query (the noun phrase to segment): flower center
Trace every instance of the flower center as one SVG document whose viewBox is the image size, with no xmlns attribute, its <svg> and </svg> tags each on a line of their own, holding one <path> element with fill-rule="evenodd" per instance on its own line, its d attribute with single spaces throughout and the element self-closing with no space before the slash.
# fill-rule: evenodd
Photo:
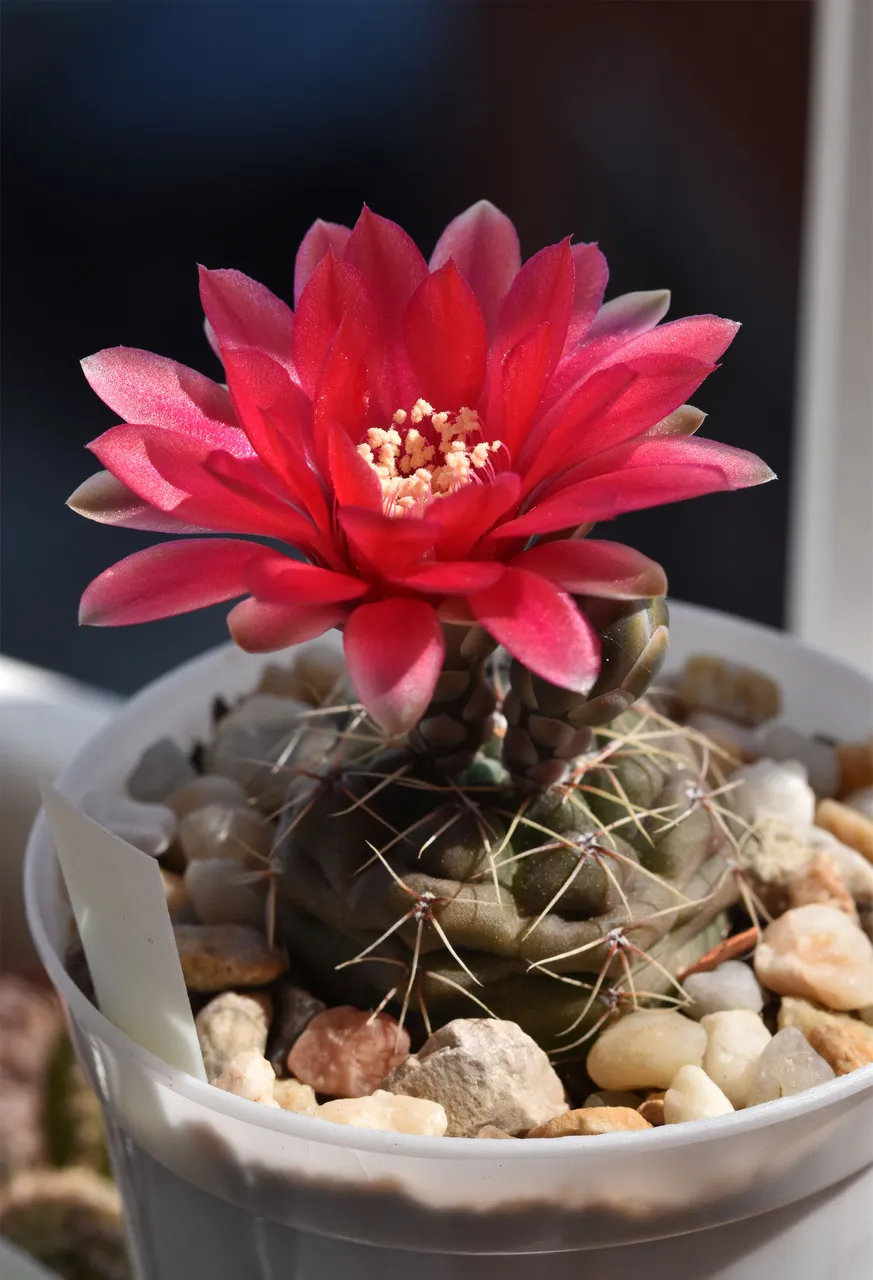
<svg viewBox="0 0 873 1280">
<path fill-rule="evenodd" d="M 449 495 L 468 483 L 484 479 L 490 468 L 490 455 L 503 447 L 500 441 L 468 443 L 468 437 L 481 434 L 482 426 L 476 411 L 463 406 L 457 413 L 437 412 L 424 399 L 418 399 L 409 413 L 402 409 L 393 414 L 393 425 L 388 428 L 372 427 L 367 433 L 367 441 L 358 446 L 358 452 L 375 472 L 381 484 L 384 514 L 396 517 L 422 512 L 432 500 Z"/>
</svg>

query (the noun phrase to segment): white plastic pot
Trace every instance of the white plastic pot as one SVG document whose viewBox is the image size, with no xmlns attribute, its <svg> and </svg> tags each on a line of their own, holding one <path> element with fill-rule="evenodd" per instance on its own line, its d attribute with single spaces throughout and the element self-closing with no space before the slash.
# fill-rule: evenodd
<svg viewBox="0 0 873 1280">
<path fill-rule="evenodd" d="M 186 1280 L 198 1273 L 215 1280 L 324 1280 L 330 1276 L 390 1280 L 394 1277 L 527 1280 L 547 1267 L 550 1279 L 612 1280 L 637 1274 L 705 1280 L 751 1280 L 765 1273 L 773 1280 L 860 1280 L 873 1253 L 870 1215 L 860 1205 L 873 1180 L 873 1068 L 866 1068 L 807 1093 L 706 1122 L 594 1138 L 514 1142 L 424 1138 L 356 1130 L 260 1106 L 212 1088 L 167 1066 L 120 1033 L 77 991 L 61 963 L 66 927 L 51 840 L 42 817 L 32 833 L 27 859 L 26 894 L 30 925 L 42 958 L 69 1012 L 75 1043 L 104 1105 L 115 1170 L 124 1198 L 135 1265 L 142 1280 Z M 673 607 L 671 665 L 695 651 L 718 653 L 770 671 L 782 685 L 789 720 L 798 727 L 850 738 L 870 733 L 871 689 L 864 677 L 778 633 L 696 608 Z M 120 786 L 144 746 L 167 733 L 186 745 L 206 735 L 213 696 L 235 696 L 251 688 L 264 661 L 227 646 L 175 671 L 140 694 L 86 747 L 58 785 L 74 801 L 94 786 Z"/>
</svg>

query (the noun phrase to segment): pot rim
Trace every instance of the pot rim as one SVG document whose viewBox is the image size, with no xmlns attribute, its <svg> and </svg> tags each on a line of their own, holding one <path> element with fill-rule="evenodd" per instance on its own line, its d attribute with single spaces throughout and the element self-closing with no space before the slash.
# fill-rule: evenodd
<svg viewBox="0 0 873 1280">
<path fill-rule="evenodd" d="M 475 1138 L 434 1138 L 341 1126 L 325 1120 L 271 1108 L 231 1094 L 173 1068 L 119 1030 L 86 998 L 69 976 L 44 923 L 40 905 L 39 885 L 48 868 L 54 864 L 54 850 L 45 813 L 41 809 L 30 835 L 25 858 L 24 889 L 27 920 L 42 963 L 77 1024 L 84 1026 L 122 1058 L 138 1058 L 145 1069 L 164 1087 L 233 1120 L 305 1140 L 367 1152 L 433 1159 L 494 1159 L 493 1145 Z M 615 1151 L 645 1143 L 647 1152 L 672 1149 L 707 1141 L 720 1142 L 841 1104 L 868 1090 L 873 1096 L 873 1068 L 871 1064 L 802 1093 L 722 1116 L 642 1131 L 596 1135 L 596 1149 Z M 175 691 L 180 693 L 193 669 L 212 664 L 235 646 L 229 641 L 185 662 L 149 684 L 126 703 L 90 741 L 54 785 L 64 794 L 76 788 L 78 772 L 107 742 L 111 743 L 125 722 L 136 717 L 142 707 Z M 849 673 L 873 686 L 867 674 L 775 629 L 703 607 L 670 602 L 679 615 L 719 624 L 727 620 L 752 634 L 803 652 L 836 672 Z M 527 1139 L 501 1151 L 501 1158 L 535 1160 L 578 1157 L 588 1150 L 592 1138 L 573 1136 L 556 1143 L 551 1138 Z"/>
</svg>

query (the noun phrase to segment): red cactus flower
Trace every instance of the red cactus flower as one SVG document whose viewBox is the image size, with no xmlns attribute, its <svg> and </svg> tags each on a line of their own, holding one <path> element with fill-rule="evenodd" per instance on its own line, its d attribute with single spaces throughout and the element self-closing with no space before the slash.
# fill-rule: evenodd
<svg viewBox="0 0 873 1280">
<path fill-rule="evenodd" d="M 201 270 L 201 295 L 210 339 L 224 366 L 228 388 L 172 361 L 138 350 L 111 348 L 83 362 L 93 390 L 124 420 L 89 445 L 104 467 L 70 498 L 72 508 L 98 521 L 167 533 L 243 534 L 290 544 L 306 557 L 305 564 L 257 541 L 215 537 L 166 542 L 131 556 L 104 572 L 83 593 L 81 620 L 106 626 L 151 620 L 246 595 L 229 613 L 230 632 L 244 649 L 267 652 L 342 626 L 349 673 L 363 704 L 385 727 L 398 732 L 414 723 L 429 702 L 445 651 L 441 621 L 476 621 L 531 670 L 561 686 L 585 692 L 599 673 L 598 639 L 571 597 L 584 594 L 632 598 L 666 590 L 661 567 L 618 543 L 571 538 L 572 530 L 631 510 L 769 480 L 773 473 L 753 454 L 691 437 L 704 416 L 684 403 L 716 365 L 738 326 L 709 315 L 658 325 L 668 306 L 667 293 L 629 294 L 601 306 L 608 270 L 597 245 L 560 242 L 521 264 L 515 227 L 496 207 L 481 201 L 447 226 L 428 264 L 402 228 L 364 209 L 353 230 L 318 221 L 305 237 L 296 259 L 294 311 L 258 283 L 233 270 Z M 532 538 L 560 533 L 568 538 L 531 545 Z"/>
</svg>

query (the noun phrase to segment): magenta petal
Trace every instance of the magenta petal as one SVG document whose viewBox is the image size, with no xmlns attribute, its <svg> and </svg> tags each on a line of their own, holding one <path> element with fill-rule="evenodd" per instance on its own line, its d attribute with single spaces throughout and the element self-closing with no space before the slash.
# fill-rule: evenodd
<svg viewBox="0 0 873 1280">
<path fill-rule="evenodd" d="M 245 594 L 245 571 L 255 560 L 278 554 L 255 543 L 225 539 L 197 539 L 163 543 L 133 554 L 106 570 L 87 587 L 81 599 L 79 621 L 91 625 L 129 625 L 182 614 Z"/>
<path fill-rule="evenodd" d="M 496 328 L 500 305 L 521 265 L 518 236 L 510 219 L 487 200 L 481 200 L 449 223 L 439 239 L 430 261 L 430 271 L 436 271 L 451 258 L 475 294 L 484 317 L 488 333 L 493 334 Z"/>
<path fill-rule="evenodd" d="M 312 273 L 330 249 L 338 259 L 342 259 L 351 231 L 347 226 L 318 219 L 312 225 L 302 240 L 296 256 L 294 278 L 294 301 L 296 306 L 307 282 Z"/>
<path fill-rule="evenodd" d="M 571 316 L 564 350 L 570 350 L 585 338 L 601 308 L 603 296 L 608 280 L 608 267 L 604 256 L 595 243 L 571 246 L 575 277 Z"/>
<path fill-rule="evenodd" d="M 445 654 L 445 641 L 435 610 L 424 602 L 396 598 L 360 606 L 353 611 L 344 630 L 344 649 L 350 677 L 359 698 L 370 715 L 388 733 L 399 735 L 411 729 L 420 719 L 430 702 Z"/>
<path fill-rule="evenodd" d="M 247 590 L 259 600 L 292 606 L 296 608 L 335 603 L 358 598 L 368 592 L 368 584 L 345 573 L 335 572 L 289 558 L 275 552 L 271 557 L 265 557 L 252 563 L 246 577 Z"/>
<path fill-rule="evenodd" d="M 108 471 L 101 470 L 90 477 L 79 486 L 67 501 L 67 506 L 84 517 L 105 524 L 152 532 L 184 534 L 210 532 L 202 527 L 184 524 L 169 514 L 159 511 L 143 500 Z"/>
<path fill-rule="evenodd" d="M 270 603 L 248 598 L 235 605 L 228 615 L 227 621 L 232 638 L 241 649 L 254 653 L 270 652 L 313 639 L 342 622 L 347 612 L 347 605 L 319 605 L 299 608 L 291 605 Z"/>
<path fill-rule="evenodd" d="M 418 565 L 396 576 L 395 580 L 403 587 L 428 594 L 447 595 L 468 595 L 494 585 L 504 573 L 503 564 L 489 561 L 445 561 Z"/>
<path fill-rule="evenodd" d="M 102 351 L 82 361 L 82 368 L 89 383 L 98 396 L 124 421 L 174 429 L 208 442 L 213 446 L 244 452 L 249 448 L 246 440 L 238 429 L 228 393 L 223 387 L 186 366 L 142 350 L 120 347 Z"/>
<path fill-rule="evenodd" d="M 290 372 L 294 371 L 292 343 L 293 315 L 290 307 L 264 286 L 235 270 L 210 270 L 200 267 L 200 294 L 203 308 L 221 351 L 243 348 L 252 348 L 273 359 Z"/>
<path fill-rule="evenodd" d="M 512 561 L 513 566 L 538 574 L 572 595 L 592 595 L 623 599 L 632 599 L 665 595 L 667 590 L 666 576 L 661 566 L 635 549 L 613 541 L 585 539 L 573 539 L 539 544 L 524 552 Z"/>
<path fill-rule="evenodd" d="M 536 674 L 561 687 L 587 693 L 597 678 L 600 667 L 600 647 L 594 630 L 569 596 L 538 575 L 519 568 L 508 568 L 497 584 L 469 598 L 470 608 L 478 621 L 509 653 Z"/>
<path fill-rule="evenodd" d="M 491 536 L 495 538 L 511 537 L 515 538 L 569 531 L 585 523 L 613 518 L 626 512 L 688 499 L 731 488 L 727 478 L 719 466 L 652 466 L 615 471 L 588 479 L 571 486 L 512 521 L 495 529 Z"/>
</svg>

